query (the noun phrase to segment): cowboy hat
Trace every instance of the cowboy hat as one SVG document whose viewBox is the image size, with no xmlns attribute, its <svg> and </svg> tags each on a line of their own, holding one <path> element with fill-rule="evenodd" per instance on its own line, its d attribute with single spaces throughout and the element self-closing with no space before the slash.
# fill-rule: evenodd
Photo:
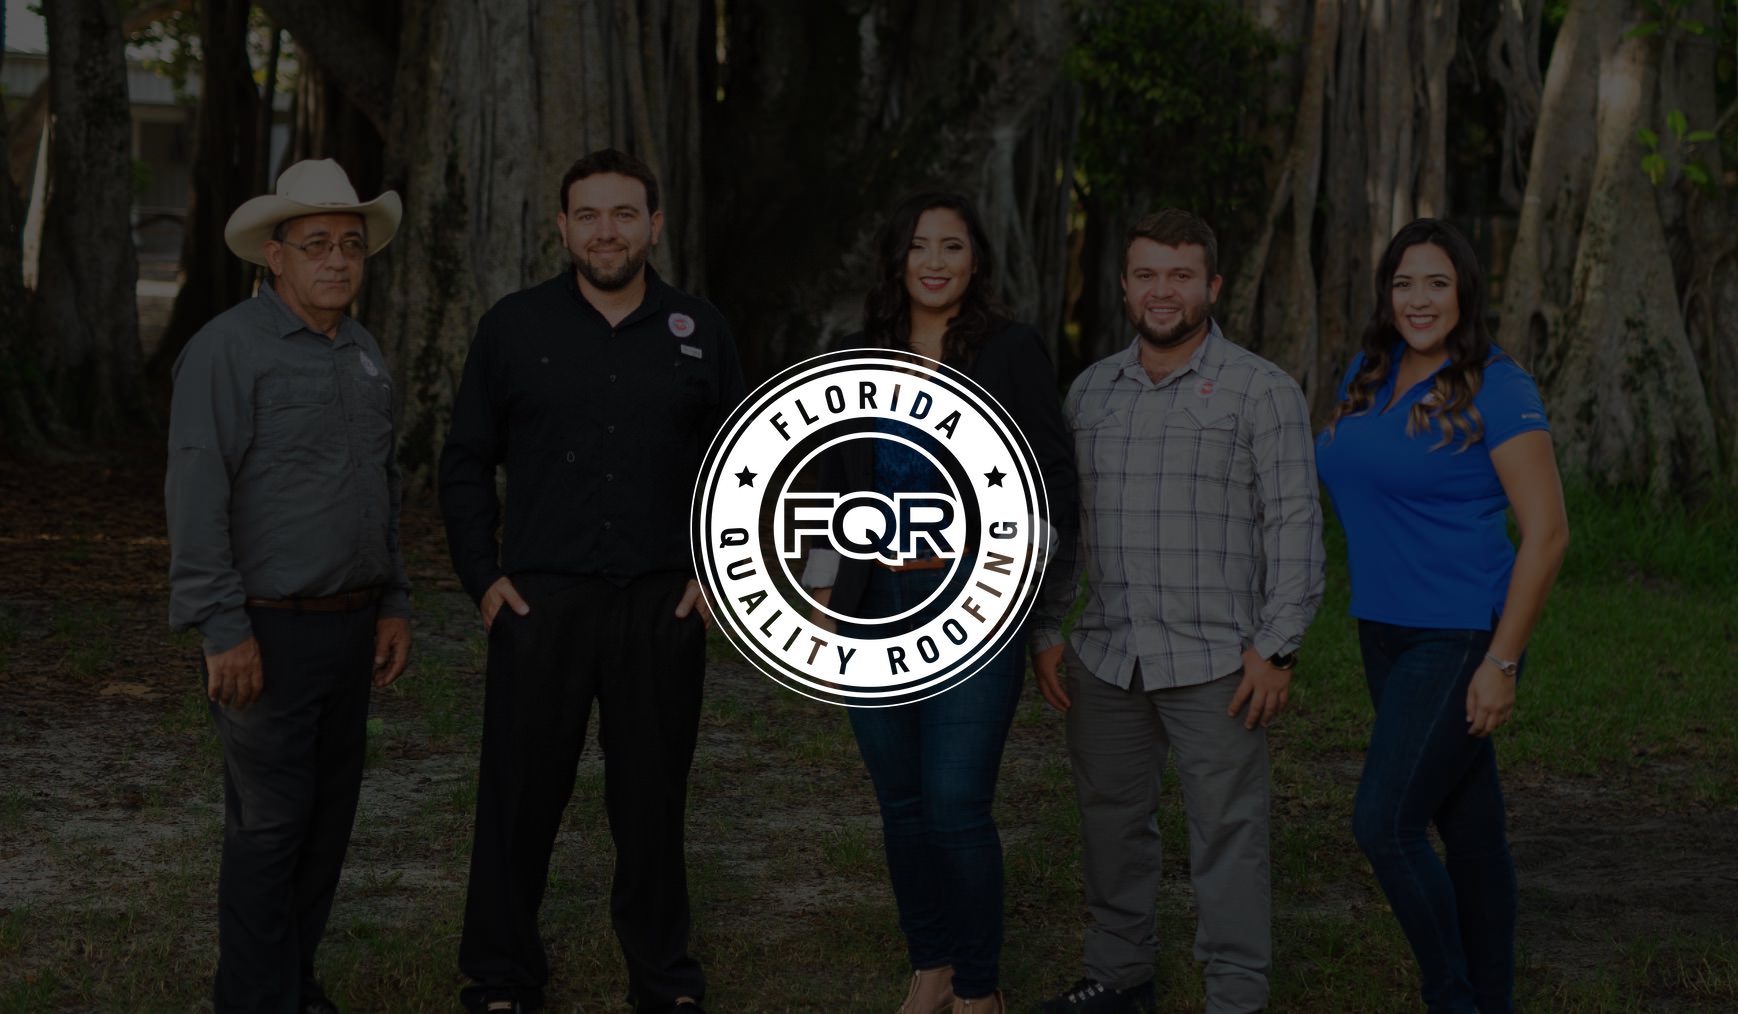
<svg viewBox="0 0 1738 1014">
<path fill-rule="evenodd" d="M 301 216 L 336 213 L 356 213 L 364 218 L 370 256 L 386 246 L 395 233 L 402 216 L 402 203 L 396 191 L 386 191 L 372 201 L 361 203 L 344 170 L 332 159 L 299 161 L 284 171 L 277 180 L 275 193 L 249 199 L 233 213 L 225 227 L 225 240 L 231 251 L 242 259 L 265 267 L 264 244 L 282 221 Z"/>
</svg>

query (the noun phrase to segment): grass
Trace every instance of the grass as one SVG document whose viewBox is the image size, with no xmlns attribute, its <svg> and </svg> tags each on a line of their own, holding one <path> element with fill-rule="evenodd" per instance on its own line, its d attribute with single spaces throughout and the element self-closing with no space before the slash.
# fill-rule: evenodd
<svg viewBox="0 0 1738 1014">
<path fill-rule="evenodd" d="M 1571 776 L 1653 775 L 1700 805 L 1738 806 L 1738 780 L 1725 776 L 1738 762 L 1738 681 L 1717 677 L 1738 665 L 1738 507 L 1720 503 L 1698 513 L 1572 491 L 1568 502 L 1573 544 L 1529 648 L 1514 720 L 1498 741 L 1503 762 Z M 1343 535 L 1331 520 L 1327 534 L 1330 564 L 1325 601 L 1305 641 L 1297 679 L 1298 702 L 1282 733 L 1285 744 L 1310 754 L 1363 749 L 1369 709 L 1358 652 L 1355 622 L 1345 614 L 1349 597 Z"/>
<path fill-rule="evenodd" d="M 53 618 L 53 641 L 63 651 L 59 668 L 64 674 L 83 681 L 89 681 L 113 669 L 114 658 L 113 635 L 118 618 L 115 608 L 105 605 L 76 605 L 68 603 L 57 608 Z"/>
<path fill-rule="evenodd" d="M 1594 906 L 1541 894 L 1554 854 L 1524 872 L 1519 1006 L 1533 1012 L 1738 1009 L 1738 909 L 1717 865 L 1738 836 L 1708 837 L 1706 889 L 1662 899 L 1622 877 L 1651 869 L 1652 852 L 1699 847 L 1659 829 L 1738 806 L 1738 687 L 1732 613 L 1738 602 L 1738 508 L 1717 504 L 1701 514 L 1574 494 L 1570 558 L 1531 648 L 1516 721 L 1498 735 L 1503 764 L 1514 785 L 1586 785 L 1603 821 L 1628 822 L 1636 812 L 1667 815 L 1623 843 Z M 690 793 L 689 848 L 695 951 L 709 969 L 714 1009 L 752 1011 L 893 1009 L 907 974 L 871 790 L 843 711 L 796 696 L 735 662 L 735 651 L 714 634 L 707 646 L 712 665 Z M 126 771 L 72 786 L 56 779 L 4 786 L 0 800 L 1 862 L 30 861 L 52 886 L 0 890 L 0 1009 L 189 1010 L 203 1003 L 215 958 L 215 888 L 221 828 L 221 757 L 203 696 L 194 681 L 124 732 Z M 351 1011 L 454 1010 L 456 956 L 475 802 L 485 643 L 458 593 L 423 593 L 411 670 L 392 690 L 375 693 L 362 813 L 320 957 L 321 975 Z M 1330 531 L 1329 596 L 1305 642 L 1292 709 L 1273 727 L 1274 1010 L 1382 1013 L 1419 1007 L 1411 954 L 1346 827 L 1369 719 L 1338 531 Z M 1016 1010 L 1075 978 L 1083 926 L 1077 810 L 1060 722 L 1029 686 L 1014 721 L 996 808 L 1006 851 L 1004 985 Z M 594 725 L 552 863 L 541 923 L 553 972 L 551 1010 L 618 1011 L 627 986 L 609 920 L 610 845 Z M 1165 861 L 1159 908 L 1161 1011 L 1199 1011 L 1203 1002 L 1181 796 L 1174 777 L 1165 779 L 1159 816 Z M 62 655 L 116 619 L 73 604 L 45 632 Z M 114 819 L 111 838 L 89 838 L 123 780 L 144 791 L 145 808 Z M 0 655 L 31 649 L 21 614 L 0 610 Z M 6 741 L 31 743 L 33 726 L 14 721 Z"/>
</svg>

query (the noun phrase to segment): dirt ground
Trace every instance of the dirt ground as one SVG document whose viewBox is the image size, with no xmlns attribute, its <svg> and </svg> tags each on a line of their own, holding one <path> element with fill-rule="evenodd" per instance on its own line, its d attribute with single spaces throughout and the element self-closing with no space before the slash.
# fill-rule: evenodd
<svg viewBox="0 0 1738 1014">
<path fill-rule="evenodd" d="M 199 746 L 206 717 L 195 695 L 197 639 L 168 633 L 164 603 L 166 564 L 159 464 L 31 466 L 0 460 L 0 666 L 0 917 L 15 909 L 49 912 L 103 904 L 149 881 L 183 882 L 198 906 L 214 908 L 214 884 L 205 884 L 222 820 L 215 760 Z M 1647 787 L 1521 774 L 1507 780 L 1521 887 L 1525 960 L 1571 978 L 1597 979 L 1616 961 L 1635 962 L 1649 940 L 1676 938 L 1730 939 L 1738 929 L 1738 811 L 1683 810 Z M 455 890 L 465 870 L 454 858 L 470 828 L 463 788 L 474 773 L 475 751 L 407 741 L 394 741 L 391 761 L 370 767 L 345 888 L 386 909 L 421 886 Z M 737 873 L 780 862 L 750 825 L 839 827 L 873 843 L 879 822 L 863 791 L 834 797 L 798 792 L 746 810 L 728 788 L 755 765 L 755 742 L 744 721 L 707 720 L 695 766 L 711 793 L 695 791 L 693 824 L 727 820 L 746 833 L 694 842 L 700 860 Z M 470 609 L 447 570 L 438 519 L 426 505 L 407 510 L 405 531 L 420 608 L 445 612 L 444 633 L 419 618 L 418 637 L 448 640 L 448 654 L 462 657 Z M 858 889 L 828 877 L 790 872 L 823 867 L 798 861 L 753 897 L 736 897 L 724 917 L 763 937 L 776 938 L 834 893 Z M 708 690 L 725 713 L 750 716 L 773 706 L 783 691 L 749 670 L 715 665 Z M 1053 765 L 1061 750 L 1058 722 L 1017 727 L 1008 762 L 1011 767 Z M 452 800 L 437 816 L 449 833 L 404 847 L 391 836 L 429 818 L 430 800 Z M 410 703 L 377 693 L 375 716 L 392 728 Z M 1371 905 L 1373 890 L 1366 883 L 1348 889 L 1347 905 Z M 1039 829 L 1005 826 L 1010 849 Z M 1326 758 L 1324 764 L 1356 772 L 1355 760 Z M 580 778 L 597 778 L 593 752 Z M 1674 1009 L 1668 995 L 1647 1009 Z M 811 837 L 797 850 L 829 847 Z"/>
</svg>

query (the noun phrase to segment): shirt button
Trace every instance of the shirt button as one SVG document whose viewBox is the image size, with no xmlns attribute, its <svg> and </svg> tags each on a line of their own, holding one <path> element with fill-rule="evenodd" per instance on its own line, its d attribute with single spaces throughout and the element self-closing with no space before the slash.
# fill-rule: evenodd
<svg viewBox="0 0 1738 1014">
<path fill-rule="evenodd" d="M 566 461 L 569 463 L 573 463 L 575 460 L 575 452 L 571 451 L 566 453 Z"/>
<path fill-rule="evenodd" d="M 613 434 L 616 430 L 616 426 L 612 424 L 607 426 L 607 433 Z"/>
<path fill-rule="evenodd" d="M 616 374 L 609 374 L 609 380 L 614 383 L 617 379 Z"/>
<path fill-rule="evenodd" d="M 614 477 L 612 473 L 606 473 L 605 477 L 606 481 L 613 482 Z"/>
<path fill-rule="evenodd" d="M 603 526 L 606 530 L 612 528 L 613 523 L 606 520 L 603 524 Z"/>
</svg>

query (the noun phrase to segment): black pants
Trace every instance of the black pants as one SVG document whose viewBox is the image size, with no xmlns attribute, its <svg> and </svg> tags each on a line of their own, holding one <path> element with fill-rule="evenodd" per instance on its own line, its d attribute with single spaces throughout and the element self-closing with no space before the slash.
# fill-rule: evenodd
<svg viewBox="0 0 1738 1014">
<path fill-rule="evenodd" d="M 304 987 L 314 981 L 314 954 L 329 916 L 356 810 L 364 758 L 375 627 L 374 606 L 342 613 L 301 613 L 272 609 L 248 610 L 261 653 L 264 693 L 243 711 L 210 704 L 224 751 L 225 822 L 219 888 L 219 961 L 213 996 L 217 1012 L 298 1010 Z"/>
<path fill-rule="evenodd" d="M 503 607 L 490 634 L 480 781 L 473 853 L 460 956 L 460 969 L 477 984 L 466 989 L 465 1002 L 475 1010 L 486 995 L 500 990 L 532 1006 L 541 1005 L 549 968 L 537 921 L 555 836 L 572 791 L 593 698 L 601 705 L 601 738 L 605 761 L 605 802 L 617 855 L 610 914 L 629 972 L 629 1001 L 645 1009 L 666 1005 L 679 996 L 701 997 L 705 986 L 699 963 L 688 953 L 689 910 L 684 853 L 685 790 L 697 736 L 704 666 L 704 627 L 696 612 L 680 621 L 673 614 L 686 585 L 686 575 L 647 575 L 623 587 L 601 579 L 520 573 L 512 579 L 531 610 L 524 618 Z"/>
</svg>

